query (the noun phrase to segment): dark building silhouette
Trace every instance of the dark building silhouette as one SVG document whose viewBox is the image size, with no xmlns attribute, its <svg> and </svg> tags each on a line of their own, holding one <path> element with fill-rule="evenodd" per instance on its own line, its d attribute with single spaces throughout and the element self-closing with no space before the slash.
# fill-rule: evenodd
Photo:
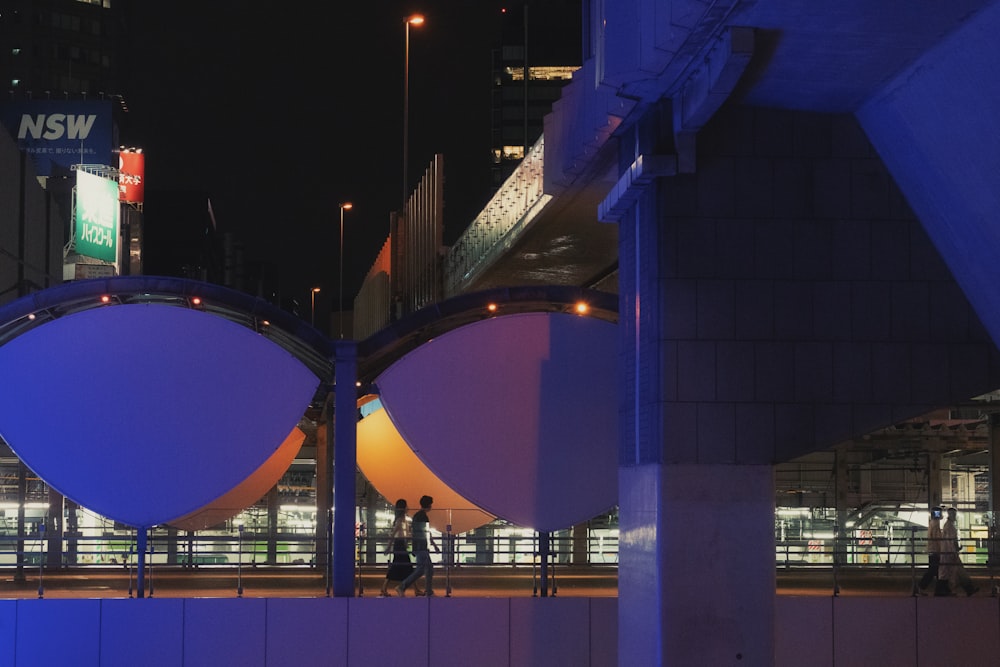
<svg viewBox="0 0 1000 667">
<path fill-rule="evenodd" d="M 527 3 L 507 8 L 504 12 L 500 41 L 493 53 L 492 72 L 491 146 L 493 158 L 492 185 L 496 189 L 509 177 L 526 153 L 542 134 L 544 119 L 581 62 L 580 27 L 580 1 L 559 0 L 551 2 Z"/>
<path fill-rule="evenodd" d="M 122 92 L 126 66 L 122 46 L 126 33 L 128 0 L 11 0 L 3 3 L 3 10 L 0 14 L 0 41 L 5 47 L 0 53 L 0 73 L 3 77 L 3 84 L 10 94 L 32 96 L 37 99 L 59 95 L 118 96 Z"/>
<path fill-rule="evenodd" d="M 222 284 L 223 280 L 222 246 L 210 209 L 210 201 L 207 193 L 198 191 L 154 191 L 147 194 L 147 203 L 145 221 L 145 239 L 147 246 L 144 265 L 145 274 L 180 277 Z"/>
</svg>

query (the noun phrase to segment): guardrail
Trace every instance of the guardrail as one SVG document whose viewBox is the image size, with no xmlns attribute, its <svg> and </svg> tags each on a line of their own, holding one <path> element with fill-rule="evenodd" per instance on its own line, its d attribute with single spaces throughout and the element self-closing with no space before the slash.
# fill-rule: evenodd
<svg viewBox="0 0 1000 667">
<path fill-rule="evenodd" d="M 317 549 L 317 538 L 312 531 L 270 533 L 237 528 L 226 534 L 170 535 L 153 530 L 149 536 L 146 557 L 151 564 L 198 568 L 216 565 L 285 566 L 315 565 L 318 551 L 324 553 L 323 544 Z M 138 560 L 135 535 L 132 531 L 100 536 L 71 535 L 54 536 L 36 530 L 24 537 L 0 535 L 0 569 L 28 565 L 41 565 L 48 569 L 68 567 L 78 568 L 134 565 Z M 464 535 L 458 536 L 436 535 L 436 539 L 449 542 L 451 562 L 456 566 L 470 565 L 515 565 L 537 563 L 538 533 L 522 530 L 517 536 Z M 580 564 L 617 565 L 617 537 L 590 537 L 581 539 L 570 536 L 554 535 L 551 539 L 551 552 L 556 562 Z M 359 564 L 380 565 L 390 561 L 383 548 L 389 537 L 388 533 L 372 536 L 358 535 Z"/>
</svg>

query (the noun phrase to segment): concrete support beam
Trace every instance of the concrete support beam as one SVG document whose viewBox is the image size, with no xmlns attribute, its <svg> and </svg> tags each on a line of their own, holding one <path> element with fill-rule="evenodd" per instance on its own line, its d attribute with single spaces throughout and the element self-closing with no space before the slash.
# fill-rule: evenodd
<svg viewBox="0 0 1000 667">
<path fill-rule="evenodd" d="M 633 206 L 643 192 L 659 177 L 670 176 L 677 174 L 677 158 L 672 155 L 639 155 L 618 180 L 612 190 L 598 208 L 598 219 L 603 222 L 618 222 Z"/>
<path fill-rule="evenodd" d="M 997 513 L 1000 508 L 1000 415 L 992 414 L 990 418 L 990 492 L 989 507 L 991 518 L 989 529 L 989 547 L 988 562 L 991 566 L 995 566 L 1000 558 L 1000 554 L 997 553 L 998 547 L 996 540 L 997 534 Z"/>
<path fill-rule="evenodd" d="M 333 596 L 338 597 L 354 597 L 355 554 L 356 540 L 355 536 L 356 512 L 355 500 L 356 488 L 357 446 L 357 389 L 357 345 L 354 340 L 341 340 L 335 342 L 335 411 L 334 490 L 333 561 Z"/>
<path fill-rule="evenodd" d="M 754 51 L 754 33 L 752 28 L 734 27 L 728 29 L 721 34 L 706 56 L 703 65 L 692 73 L 673 100 L 675 142 L 679 155 L 680 173 L 694 173 L 696 166 L 696 134 L 710 119 L 732 93 L 749 63 Z"/>
</svg>

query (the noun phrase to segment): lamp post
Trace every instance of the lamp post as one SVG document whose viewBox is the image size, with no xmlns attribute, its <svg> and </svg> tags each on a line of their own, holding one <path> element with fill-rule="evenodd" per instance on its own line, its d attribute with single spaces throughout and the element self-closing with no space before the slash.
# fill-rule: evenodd
<svg viewBox="0 0 1000 667">
<path fill-rule="evenodd" d="M 344 212 L 354 206 L 350 203 L 340 203 L 340 248 L 339 277 L 338 284 L 339 288 L 338 305 L 339 311 L 338 315 L 339 321 L 339 337 L 343 340 L 343 268 L 344 246 Z"/>
<path fill-rule="evenodd" d="M 311 290 L 311 325 L 315 328 L 315 294 L 321 291 L 319 287 L 313 287 Z"/>
<path fill-rule="evenodd" d="M 424 16 L 417 14 L 405 18 L 404 78 L 403 121 L 403 183 L 402 204 L 405 210 L 406 201 L 408 196 L 408 155 L 409 95 L 408 91 L 409 71 L 409 47 L 410 25 L 419 26 L 424 23 Z"/>
</svg>

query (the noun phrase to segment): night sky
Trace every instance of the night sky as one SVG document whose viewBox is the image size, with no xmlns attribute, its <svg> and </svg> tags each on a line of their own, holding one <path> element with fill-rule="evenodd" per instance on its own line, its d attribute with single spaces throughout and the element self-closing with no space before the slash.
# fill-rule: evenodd
<svg viewBox="0 0 1000 667">
<path fill-rule="evenodd" d="M 127 89 L 128 119 L 122 130 L 122 143 L 145 148 L 147 191 L 202 190 L 210 195 L 220 231 L 234 231 L 245 244 L 247 260 L 272 260 L 280 266 L 283 293 L 307 301 L 311 285 L 323 287 L 316 311 L 324 310 L 337 290 L 340 201 L 355 204 L 345 217 L 344 297 L 355 293 L 388 232 L 389 214 L 402 204 L 402 136 L 405 16 L 424 13 L 427 23 L 410 29 L 410 188 L 416 183 L 435 153 L 445 154 L 445 243 L 451 243 L 490 198 L 491 59 L 505 28 L 524 33 L 519 6 L 504 14 L 500 0 L 436 0 L 420 5 L 395 0 L 358 3 L 319 3 L 259 4 L 227 0 L 198 4 L 195 12 L 171 11 L 173 4 L 138 2 L 131 17 L 130 80 Z M 553 0 L 530 6 L 529 40 L 550 46 L 557 44 L 579 58 L 579 0 Z"/>
</svg>

